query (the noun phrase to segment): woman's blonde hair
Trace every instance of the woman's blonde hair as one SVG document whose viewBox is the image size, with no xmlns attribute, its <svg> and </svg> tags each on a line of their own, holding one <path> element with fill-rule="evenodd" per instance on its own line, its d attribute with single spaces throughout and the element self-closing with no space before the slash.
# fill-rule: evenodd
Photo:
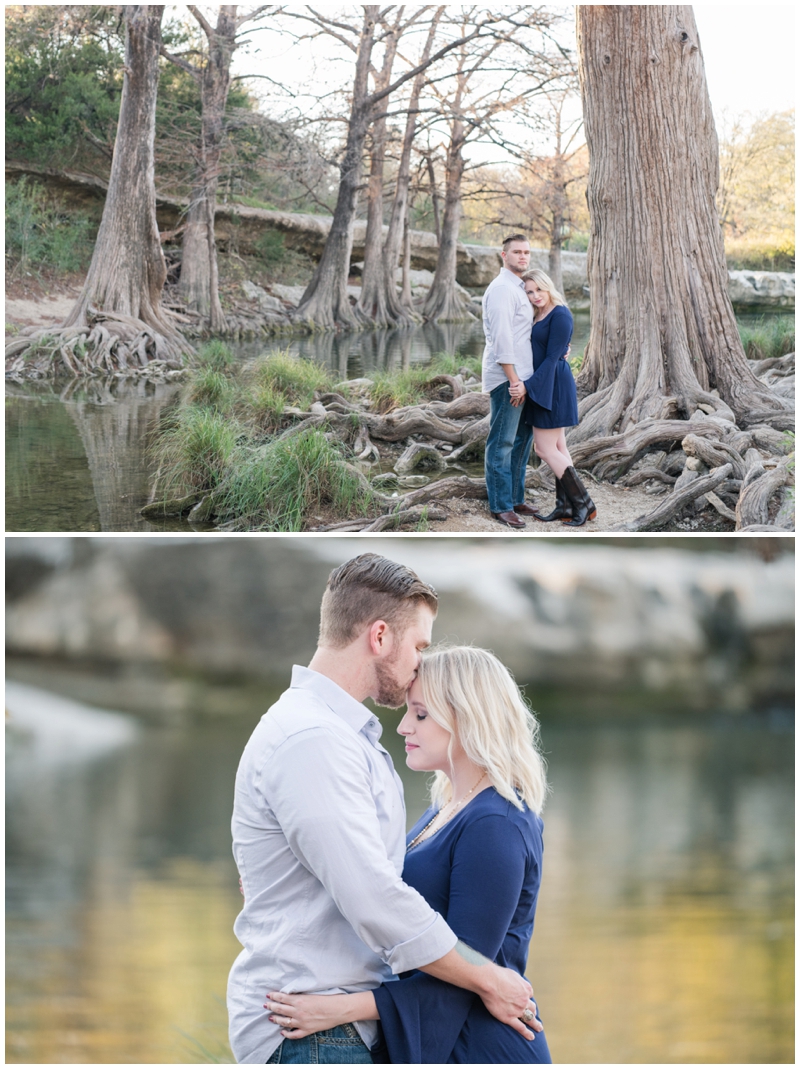
<svg viewBox="0 0 800 1069">
<path fill-rule="evenodd" d="M 451 734 L 451 752 L 456 738 L 471 761 L 485 769 L 492 784 L 499 794 L 521 809 L 523 802 L 536 813 L 541 812 L 547 791 L 545 763 L 539 749 L 539 725 L 507 668 L 490 651 L 466 646 L 436 648 L 423 655 L 418 676 L 424 703 L 433 720 Z M 450 777 L 438 770 L 432 783 L 431 796 L 434 805 L 442 806 L 452 797 Z"/>
<path fill-rule="evenodd" d="M 522 276 L 522 282 L 530 280 L 535 282 L 538 288 L 549 293 L 552 302 L 556 305 L 566 306 L 567 303 L 564 297 L 555 287 L 550 277 L 543 271 L 539 269 L 531 269 Z"/>
</svg>

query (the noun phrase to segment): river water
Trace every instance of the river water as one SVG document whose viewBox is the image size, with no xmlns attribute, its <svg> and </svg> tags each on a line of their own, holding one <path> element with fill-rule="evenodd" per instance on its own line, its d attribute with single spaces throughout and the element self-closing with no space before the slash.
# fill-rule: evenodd
<svg viewBox="0 0 800 1069">
<path fill-rule="evenodd" d="M 147 503 L 154 467 L 148 448 L 149 437 L 160 416 L 179 393 L 180 386 L 124 383 L 111 380 L 63 385 L 7 383 L 6 396 L 6 530 L 18 532 L 47 531 L 112 532 L 119 531 L 190 531 L 205 529 L 181 520 L 147 521 L 138 512 Z M 480 323 L 427 325 L 407 330 L 368 331 L 342 335 L 322 334 L 233 345 L 243 363 L 263 352 L 287 348 L 294 354 L 323 362 L 343 380 L 427 363 L 436 352 L 481 355 L 484 342 Z M 577 313 L 573 349 L 579 352 L 588 340 L 588 313 Z"/>
<path fill-rule="evenodd" d="M 771 1063 L 793 1061 L 793 740 L 788 722 L 722 719 L 709 723 L 596 728 L 544 723 L 543 734 L 553 791 L 545 811 L 545 867 L 529 969 L 556 1062 Z M 258 716 L 177 730 L 149 727 L 132 718 L 89 713 L 11 684 L 8 699 L 12 715 L 7 748 L 7 1062 L 182 1063 L 232 1060 L 227 1045 L 224 999 L 227 972 L 239 948 L 231 929 L 241 902 L 228 837 L 233 782 L 240 751 Z M 407 772 L 395 728 L 399 715 L 383 712 L 384 738 L 404 778 L 410 823 L 425 807 L 425 777 Z M 69 731 L 59 739 L 54 725 L 68 717 Z"/>
</svg>

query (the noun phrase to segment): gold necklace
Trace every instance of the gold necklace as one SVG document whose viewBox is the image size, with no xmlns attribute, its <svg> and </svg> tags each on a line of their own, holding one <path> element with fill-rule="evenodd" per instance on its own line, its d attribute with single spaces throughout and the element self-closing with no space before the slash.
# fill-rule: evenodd
<svg viewBox="0 0 800 1069">
<path fill-rule="evenodd" d="M 449 821 L 465 804 L 487 773 L 484 771 L 476 782 L 471 790 L 458 802 L 453 810 L 446 819 L 443 824 Z M 407 853 L 416 845 L 417 845 L 428 830 L 442 814 L 443 810 L 439 810 L 434 816 L 410 843 L 407 847 Z"/>
</svg>

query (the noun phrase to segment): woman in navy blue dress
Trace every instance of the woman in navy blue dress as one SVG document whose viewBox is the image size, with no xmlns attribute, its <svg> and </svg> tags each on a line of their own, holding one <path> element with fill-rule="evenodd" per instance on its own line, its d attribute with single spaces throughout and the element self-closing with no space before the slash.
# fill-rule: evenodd
<svg viewBox="0 0 800 1069">
<path fill-rule="evenodd" d="M 534 452 L 548 464 L 556 477 L 556 508 L 547 515 L 536 514 L 536 518 L 544 522 L 559 520 L 571 526 L 579 526 L 596 517 L 596 508 L 576 472 L 566 444 L 565 428 L 577 425 L 579 421 L 575 381 L 567 360 L 567 354 L 573 330 L 573 318 L 561 294 L 557 291 L 548 275 L 542 271 L 534 269 L 522 276 L 526 293 L 534 309 L 534 321 L 531 334 L 534 374 L 525 382 L 527 393 L 523 417 L 534 429 Z"/>
<path fill-rule="evenodd" d="M 431 806 L 408 834 L 403 879 L 441 913 L 458 938 L 487 959 L 524 974 L 541 878 L 543 824 L 539 815 L 547 791 L 544 764 L 538 749 L 538 725 L 506 668 L 490 652 L 465 646 L 426 653 L 408 697 L 408 709 L 397 731 L 405 737 L 408 767 L 420 771 L 435 771 Z M 383 1043 L 373 1050 L 373 1061 L 412 1064 L 454 1063 L 479 1064 L 548 1063 L 552 1062 L 543 1030 L 530 1039 L 490 1015 L 478 996 L 415 970 L 372 991 L 345 995 L 297 995 L 271 992 L 267 1005 L 279 1023 L 292 1019 L 282 1034 L 289 1039 L 356 1020 L 380 1019 Z M 523 1015 L 529 1027 L 534 1015 L 531 1009 Z"/>
</svg>

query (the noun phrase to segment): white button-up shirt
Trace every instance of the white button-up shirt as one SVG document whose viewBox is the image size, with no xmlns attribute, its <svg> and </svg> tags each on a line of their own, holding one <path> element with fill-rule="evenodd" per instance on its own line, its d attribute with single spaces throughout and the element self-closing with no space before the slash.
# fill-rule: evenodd
<svg viewBox="0 0 800 1069">
<path fill-rule="evenodd" d="M 520 379 L 525 381 L 533 375 L 531 336 L 533 320 L 533 309 L 526 295 L 522 279 L 503 266 L 497 277 L 489 284 L 483 298 L 483 325 L 486 341 L 483 357 L 482 372 L 482 388 L 484 392 L 489 392 L 508 379 L 500 364 L 514 364 Z"/>
<path fill-rule="evenodd" d="M 268 991 L 339 993 L 374 989 L 397 973 L 427 964 L 453 949 L 457 938 L 440 915 L 401 879 L 405 853 L 405 812 L 402 785 L 388 754 L 379 741 L 383 729 L 374 715 L 329 678 L 304 667 L 294 666 L 291 686 L 262 718 L 246 746 L 237 772 L 232 826 L 234 855 L 242 881 L 245 903 L 233 929 L 244 948 L 232 966 L 228 986 L 230 1041 L 237 1063 L 265 1063 L 282 1040 L 278 1026 L 269 1022 L 264 1005 Z M 375 1022 L 354 1022 L 369 1047 L 377 1035 Z"/>
</svg>

